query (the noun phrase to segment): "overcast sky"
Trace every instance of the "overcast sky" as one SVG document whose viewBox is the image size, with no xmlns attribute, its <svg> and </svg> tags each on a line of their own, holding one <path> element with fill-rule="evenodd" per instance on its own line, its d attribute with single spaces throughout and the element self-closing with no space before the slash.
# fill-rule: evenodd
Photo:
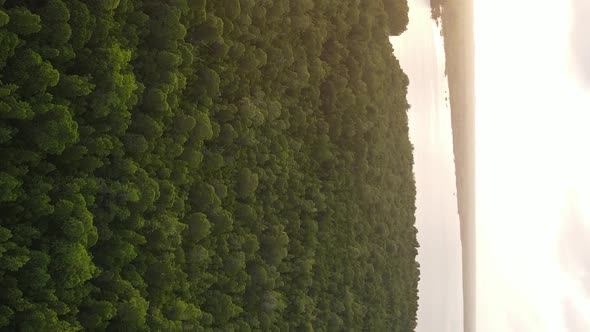
<svg viewBox="0 0 590 332">
<path fill-rule="evenodd" d="M 579 332 L 590 331 L 590 244 L 590 40 L 588 24 L 590 20 L 590 0 L 475 0 L 477 133 L 476 140 L 477 158 L 478 286 L 478 332 L 517 331 L 551 332 L 568 331 Z"/>
</svg>

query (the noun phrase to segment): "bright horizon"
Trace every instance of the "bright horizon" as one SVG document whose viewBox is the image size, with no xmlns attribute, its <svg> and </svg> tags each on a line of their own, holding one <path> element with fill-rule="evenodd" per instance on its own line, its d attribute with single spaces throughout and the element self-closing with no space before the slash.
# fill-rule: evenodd
<svg viewBox="0 0 590 332">
<path fill-rule="evenodd" d="M 476 169 L 478 265 L 478 298 L 477 319 L 478 332 L 519 331 L 590 331 L 590 322 L 584 313 L 590 312 L 590 262 L 586 255 L 590 232 L 590 160 L 587 153 L 590 140 L 590 112 L 590 86 L 582 75 L 584 64 L 575 58 L 586 44 L 580 45 L 584 32 L 580 30 L 574 14 L 587 7 L 582 0 L 561 1 L 557 0 L 475 0 L 475 14 Z"/>
</svg>

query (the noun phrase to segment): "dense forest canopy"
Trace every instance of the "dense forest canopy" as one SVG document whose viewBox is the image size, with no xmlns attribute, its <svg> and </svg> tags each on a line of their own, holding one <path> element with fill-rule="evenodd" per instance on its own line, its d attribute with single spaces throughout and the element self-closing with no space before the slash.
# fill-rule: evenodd
<svg viewBox="0 0 590 332">
<path fill-rule="evenodd" d="M 243 331 L 411 331 L 416 324 L 418 270 L 412 148 L 409 142 L 406 93 L 408 82 L 392 52 L 387 36 L 401 34 L 409 21 L 406 0 L 156 0 L 150 1 L 130 0 L 0 0 L 0 331 L 203 331 L 208 330 Z"/>
<path fill-rule="evenodd" d="M 438 23 L 439 19 L 441 19 L 443 7 L 445 7 L 445 4 L 446 0 L 430 0 L 431 14 L 431 18 Z"/>
</svg>

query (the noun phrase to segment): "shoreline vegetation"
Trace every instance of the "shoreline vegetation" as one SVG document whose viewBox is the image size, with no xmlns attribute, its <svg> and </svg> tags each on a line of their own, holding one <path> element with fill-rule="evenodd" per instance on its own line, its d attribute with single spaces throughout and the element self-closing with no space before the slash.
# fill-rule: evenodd
<svg viewBox="0 0 590 332">
<path fill-rule="evenodd" d="M 433 21 L 442 22 L 442 32 L 444 40 L 446 59 L 446 71 L 449 82 L 453 144 L 455 160 L 458 209 L 460 217 L 463 266 L 464 332 L 474 332 L 476 328 L 476 231 L 475 208 L 475 114 L 474 73 L 474 43 L 473 0 L 431 0 L 431 10 Z"/>
<path fill-rule="evenodd" d="M 393 55 L 387 36 L 403 33 L 409 20 L 406 0 L 273 0 L 179 0 L 159 1 L 0 0 L 0 313 L 0 331 L 258 331 L 410 331 L 416 329 L 419 271 L 415 222 L 415 189 L 412 149 L 408 133 L 407 77 Z"/>
</svg>

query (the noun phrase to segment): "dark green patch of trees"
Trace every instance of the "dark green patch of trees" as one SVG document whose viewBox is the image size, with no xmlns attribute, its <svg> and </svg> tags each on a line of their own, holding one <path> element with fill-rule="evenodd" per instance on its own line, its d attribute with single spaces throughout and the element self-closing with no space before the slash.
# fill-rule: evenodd
<svg viewBox="0 0 590 332">
<path fill-rule="evenodd" d="M 237 331 L 410 331 L 416 326 L 418 278 L 412 147 L 409 141 L 406 94 L 408 81 L 394 57 L 386 36 L 403 32 L 408 21 L 406 0 L 169 0 L 165 1 L 113 0 L 0 0 L 0 331 L 205 331 L 214 330 Z"/>
<path fill-rule="evenodd" d="M 431 14 L 431 18 L 438 23 L 439 19 L 441 19 L 443 7 L 445 6 L 446 0 L 430 0 Z"/>
</svg>

